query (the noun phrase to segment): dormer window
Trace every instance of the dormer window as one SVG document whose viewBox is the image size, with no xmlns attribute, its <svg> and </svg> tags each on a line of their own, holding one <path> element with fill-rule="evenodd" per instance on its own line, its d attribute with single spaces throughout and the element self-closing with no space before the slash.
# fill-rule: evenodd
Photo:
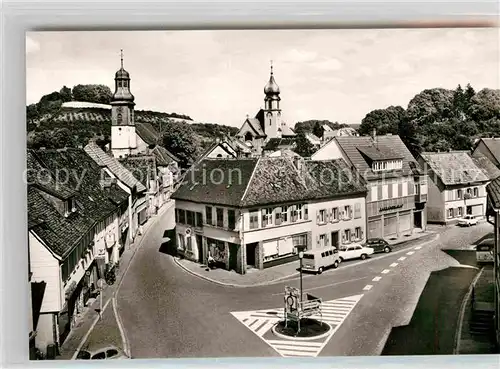
<svg viewBox="0 0 500 369">
<path fill-rule="evenodd" d="M 395 170 L 402 169 L 402 160 L 385 160 L 383 161 L 374 161 L 372 164 L 372 170 L 374 171 L 378 171 Z"/>
<path fill-rule="evenodd" d="M 70 198 L 64 202 L 65 209 L 64 207 L 64 216 L 67 217 L 72 213 L 76 211 L 76 205 L 74 201 L 74 199 Z"/>
</svg>

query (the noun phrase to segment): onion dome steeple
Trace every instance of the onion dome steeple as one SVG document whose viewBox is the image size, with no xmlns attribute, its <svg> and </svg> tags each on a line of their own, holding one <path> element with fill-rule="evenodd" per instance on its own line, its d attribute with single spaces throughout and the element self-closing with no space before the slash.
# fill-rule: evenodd
<svg viewBox="0 0 500 369">
<path fill-rule="evenodd" d="M 120 54 L 121 58 L 121 68 L 116 72 L 115 77 L 115 92 L 112 98 L 112 102 L 123 102 L 125 101 L 130 102 L 134 102 L 134 97 L 130 91 L 130 76 L 128 72 L 123 68 L 123 51 L 122 49 Z"/>
<path fill-rule="evenodd" d="M 267 95 L 278 95 L 280 94 L 280 90 L 274 78 L 272 60 L 271 63 L 271 67 L 270 78 L 268 82 L 265 86 L 264 89 L 264 93 Z"/>
</svg>

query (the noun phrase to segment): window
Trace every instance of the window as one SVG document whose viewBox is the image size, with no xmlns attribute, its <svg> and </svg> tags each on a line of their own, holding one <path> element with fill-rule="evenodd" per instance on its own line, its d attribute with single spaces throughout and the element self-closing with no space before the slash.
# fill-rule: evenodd
<svg viewBox="0 0 500 369">
<path fill-rule="evenodd" d="M 326 223 L 326 210 L 323 209 L 318 211 L 318 224 Z"/>
<path fill-rule="evenodd" d="M 232 209 L 228 210 L 228 228 L 232 230 L 236 229 L 235 228 L 235 220 L 236 222 L 235 215 L 235 210 L 230 210 Z"/>
<path fill-rule="evenodd" d="M 210 225 L 214 225 L 213 223 L 212 212 L 212 208 L 211 206 L 207 206 L 205 207 L 206 223 Z"/>
<path fill-rule="evenodd" d="M 106 357 L 105 352 L 100 352 L 96 354 L 90 359 L 95 360 L 106 359 Z"/>
<path fill-rule="evenodd" d="M 473 191 L 473 195 L 474 197 L 478 197 L 479 195 L 479 191 L 478 187 L 474 187 Z"/>
<path fill-rule="evenodd" d="M 346 229 L 345 231 L 344 229 L 343 240 L 345 242 L 350 242 L 351 237 L 351 233 L 350 229 Z"/>
<path fill-rule="evenodd" d="M 259 212 L 257 211 L 255 211 L 250 213 L 250 229 L 254 229 L 259 228 Z"/>
<path fill-rule="evenodd" d="M 447 212 L 447 217 L 449 218 L 453 218 L 453 209 L 448 209 Z"/>
<path fill-rule="evenodd" d="M 183 235 L 181 234 L 178 235 L 179 241 L 179 248 L 181 249 L 185 249 L 185 239 Z"/>
<path fill-rule="evenodd" d="M 288 206 L 282 206 L 281 209 L 281 222 L 285 223 L 288 222 Z"/>
<path fill-rule="evenodd" d="M 187 212 L 186 210 L 186 220 L 188 225 L 193 226 L 195 225 L 194 214 L 193 212 L 188 210 Z"/>
<path fill-rule="evenodd" d="M 196 227 L 202 227 L 203 225 L 203 214 L 200 212 L 196 212 Z"/>
<path fill-rule="evenodd" d="M 262 226 L 265 227 L 269 225 L 272 225 L 273 223 L 272 214 L 273 216 L 273 209 L 271 208 L 265 208 L 267 209 L 262 209 Z"/>
<path fill-rule="evenodd" d="M 114 356 L 118 355 L 118 351 L 114 349 L 110 349 L 106 351 L 106 357 L 109 358 L 110 358 Z"/>
<path fill-rule="evenodd" d="M 186 223 L 186 215 L 184 210 L 183 209 L 179 209 L 179 223 L 184 224 Z"/>
<path fill-rule="evenodd" d="M 354 209 L 354 218 L 356 219 L 361 218 L 361 203 L 356 203 Z"/>
<path fill-rule="evenodd" d="M 463 190 L 459 189 L 457 191 L 457 197 L 458 199 L 462 199 L 463 195 Z"/>
<path fill-rule="evenodd" d="M 358 240 L 362 239 L 363 236 L 362 233 L 361 227 L 356 227 L 355 230 L 355 238 Z"/>
<path fill-rule="evenodd" d="M 350 205 L 346 205 L 345 207 L 344 205 L 344 219 L 347 220 L 348 220 L 352 218 L 352 207 Z"/>
<path fill-rule="evenodd" d="M 217 226 L 218 227 L 224 227 L 224 209 L 222 208 L 216 208 Z"/>
<path fill-rule="evenodd" d="M 176 223 L 180 223 L 179 216 L 179 209 L 175 209 L 175 221 Z"/>
<path fill-rule="evenodd" d="M 276 225 L 280 225 L 282 222 L 281 211 L 281 207 L 278 207 L 274 209 L 275 215 L 275 223 Z"/>
<path fill-rule="evenodd" d="M 378 199 L 378 190 L 377 186 L 371 186 L 370 193 L 371 191 L 371 201 L 377 201 Z"/>
<path fill-rule="evenodd" d="M 462 216 L 463 214 L 463 209 L 464 208 L 461 207 L 457 208 L 457 214 L 458 216 Z"/>
<path fill-rule="evenodd" d="M 192 237 L 187 237 L 186 242 L 187 240 L 187 249 L 188 251 L 192 251 Z"/>
<path fill-rule="evenodd" d="M 331 222 L 337 222 L 339 219 L 339 211 L 337 207 L 336 207 L 332 209 L 331 218 Z"/>
<path fill-rule="evenodd" d="M 292 237 L 293 247 L 294 247 L 294 251 L 295 253 L 296 248 L 300 248 L 304 249 L 307 248 L 307 235 L 303 234 L 301 235 L 296 235 Z"/>
<path fill-rule="evenodd" d="M 321 247 L 325 247 L 328 246 L 327 241 L 327 239 L 326 234 L 321 234 L 319 237 L 319 243 Z"/>
</svg>

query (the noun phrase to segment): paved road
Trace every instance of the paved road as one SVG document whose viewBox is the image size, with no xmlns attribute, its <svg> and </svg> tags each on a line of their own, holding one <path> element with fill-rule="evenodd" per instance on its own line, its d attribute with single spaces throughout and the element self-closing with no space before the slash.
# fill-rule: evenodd
<svg viewBox="0 0 500 369">
<path fill-rule="evenodd" d="M 269 286 L 250 288 L 232 288 L 216 285 L 188 274 L 178 267 L 170 256 L 159 252 L 163 231 L 173 226 L 173 213 L 167 213 L 147 234 L 123 282 L 118 297 L 118 307 L 131 348 L 131 353 L 134 358 L 277 356 L 279 354 L 232 316 L 230 312 L 277 308 L 282 306 L 284 285 L 299 286 L 297 278 Z M 344 262 L 338 269 L 325 272 L 320 276 L 306 275 L 303 281 L 305 291 L 328 300 L 363 294 L 362 298 L 319 355 L 375 355 L 379 353 L 392 326 L 398 326 L 409 322 L 416 304 L 431 271 L 459 264 L 457 260 L 442 252 L 441 248 L 455 248 L 464 249 L 493 229 L 489 224 L 484 223 L 479 226 L 465 229 L 456 227 L 438 228 L 440 236 L 437 241 L 415 249 L 415 245 L 389 254 L 378 255 L 368 260 Z"/>
</svg>

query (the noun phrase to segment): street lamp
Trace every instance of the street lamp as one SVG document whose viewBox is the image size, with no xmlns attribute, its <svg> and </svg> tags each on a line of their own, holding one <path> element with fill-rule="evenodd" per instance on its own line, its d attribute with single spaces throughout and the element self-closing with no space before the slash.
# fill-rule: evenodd
<svg viewBox="0 0 500 369">
<path fill-rule="evenodd" d="M 304 252 L 302 251 L 299 252 L 300 268 L 300 302 L 302 302 L 303 294 L 303 289 L 302 276 L 302 272 L 303 260 Z"/>
</svg>

